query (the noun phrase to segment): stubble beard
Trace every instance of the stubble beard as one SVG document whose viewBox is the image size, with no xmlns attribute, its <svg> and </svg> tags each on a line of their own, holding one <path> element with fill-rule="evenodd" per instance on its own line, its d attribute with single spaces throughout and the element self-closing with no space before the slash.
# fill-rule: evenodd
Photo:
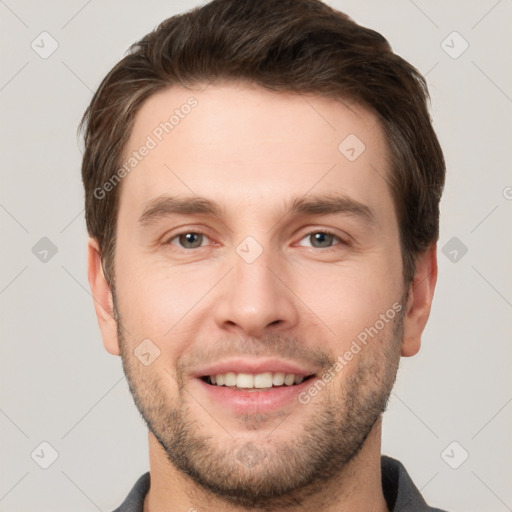
<svg viewBox="0 0 512 512">
<path fill-rule="evenodd" d="M 320 493 L 334 478 L 340 478 L 349 463 L 357 456 L 377 421 L 385 410 L 397 374 L 403 330 L 403 314 L 398 314 L 382 333 L 370 342 L 382 346 L 379 352 L 365 346 L 354 358 L 358 365 L 357 371 L 333 380 L 307 405 L 298 404 L 308 412 L 302 424 L 294 426 L 292 439 L 279 443 L 272 443 L 272 438 L 288 420 L 273 417 L 274 426 L 269 428 L 269 418 L 246 415 L 239 422 L 254 433 L 254 439 L 238 438 L 227 433 L 223 443 L 208 433 L 209 428 L 193 417 L 189 407 L 200 407 L 186 390 L 179 365 L 176 370 L 177 394 L 171 398 L 160 383 L 160 377 L 143 365 L 134 357 L 122 331 L 120 314 L 116 311 L 116 316 L 123 368 L 135 403 L 147 426 L 163 448 L 169 462 L 201 488 L 230 504 L 249 510 L 283 510 L 298 506 L 309 496 Z M 261 434 L 261 429 L 265 429 L 266 435 Z M 332 356 L 327 357 L 333 363 Z"/>
</svg>

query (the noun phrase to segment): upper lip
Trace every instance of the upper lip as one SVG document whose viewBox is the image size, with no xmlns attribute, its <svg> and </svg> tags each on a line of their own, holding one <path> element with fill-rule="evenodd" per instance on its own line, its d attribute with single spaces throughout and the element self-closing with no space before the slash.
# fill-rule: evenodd
<svg viewBox="0 0 512 512">
<path fill-rule="evenodd" d="M 258 374 L 269 372 L 275 373 L 280 372 L 286 374 L 292 374 L 305 377 L 314 374 L 317 370 L 311 368 L 292 361 L 273 358 L 245 358 L 240 357 L 236 358 L 232 358 L 217 362 L 207 366 L 199 368 L 192 373 L 192 377 L 204 377 L 208 376 L 229 373 L 227 372 Z"/>
</svg>

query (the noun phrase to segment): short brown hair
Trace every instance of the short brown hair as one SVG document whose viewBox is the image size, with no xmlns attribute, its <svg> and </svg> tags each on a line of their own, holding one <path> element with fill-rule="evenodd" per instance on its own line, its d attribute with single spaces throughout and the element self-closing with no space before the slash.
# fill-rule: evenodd
<svg viewBox="0 0 512 512">
<path fill-rule="evenodd" d="M 404 279 L 407 285 L 414 275 L 416 257 L 438 240 L 439 222 L 439 205 L 445 177 L 444 158 L 428 112 L 429 96 L 425 80 L 415 68 L 393 52 L 387 40 L 381 34 L 357 24 L 346 15 L 317 0 L 214 0 L 200 8 L 169 18 L 131 47 L 127 54 L 103 79 L 84 115 L 79 128 L 84 131 L 85 148 L 82 165 L 82 177 L 85 189 L 85 213 L 88 233 L 99 242 L 106 279 L 114 286 L 114 257 L 120 185 L 100 199 L 95 192 L 117 172 L 137 112 L 148 97 L 172 85 L 192 86 L 229 80 L 251 82 L 271 90 L 295 93 L 312 93 L 335 99 L 355 101 L 376 114 L 384 131 L 389 148 L 391 173 L 386 178 L 391 189 L 399 223 Z"/>
</svg>

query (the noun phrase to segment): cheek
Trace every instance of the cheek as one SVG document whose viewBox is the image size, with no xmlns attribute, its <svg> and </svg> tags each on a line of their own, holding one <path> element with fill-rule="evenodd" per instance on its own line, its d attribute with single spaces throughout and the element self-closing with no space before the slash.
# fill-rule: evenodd
<svg viewBox="0 0 512 512">
<path fill-rule="evenodd" d="M 117 274 L 117 288 L 119 309 L 126 327 L 134 339 L 150 338 L 160 347 L 171 346 L 179 352 L 179 336 L 187 326 L 187 322 L 207 290 L 211 287 L 211 282 L 215 282 L 215 276 L 206 271 L 198 272 L 198 268 L 187 268 L 183 267 L 169 268 L 169 264 L 149 263 L 141 258 L 131 257 L 120 264 Z"/>
<path fill-rule="evenodd" d="M 401 268 L 397 272 L 396 264 L 390 256 L 377 256 L 370 260 L 380 260 L 380 262 L 367 260 L 363 265 L 361 262 L 321 268 L 311 267 L 300 273 L 301 277 L 296 283 L 296 293 L 314 314 L 313 321 L 321 326 L 326 325 L 323 338 L 332 340 L 330 350 L 339 355 L 361 333 L 372 327 L 385 315 L 387 320 L 394 317 L 401 298 Z"/>
</svg>

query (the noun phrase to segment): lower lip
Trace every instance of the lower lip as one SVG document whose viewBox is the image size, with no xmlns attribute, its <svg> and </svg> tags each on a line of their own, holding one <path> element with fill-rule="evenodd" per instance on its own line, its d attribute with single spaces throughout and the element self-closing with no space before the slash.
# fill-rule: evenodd
<svg viewBox="0 0 512 512">
<path fill-rule="evenodd" d="M 236 413 L 243 414 L 269 413 L 276 411 L 293 404 L 300 404 L 297 396 L 309 386 L 314 379 L 310 378 L 301 383 L 291 386 L 284 385 L 266 390 L 242 391 L 223 386 L 210 385 L 201 379 L 195 379 L 202 390 L 204 390 L 216 404 L 220 404 L 231 409 Z"/>
</svg>

